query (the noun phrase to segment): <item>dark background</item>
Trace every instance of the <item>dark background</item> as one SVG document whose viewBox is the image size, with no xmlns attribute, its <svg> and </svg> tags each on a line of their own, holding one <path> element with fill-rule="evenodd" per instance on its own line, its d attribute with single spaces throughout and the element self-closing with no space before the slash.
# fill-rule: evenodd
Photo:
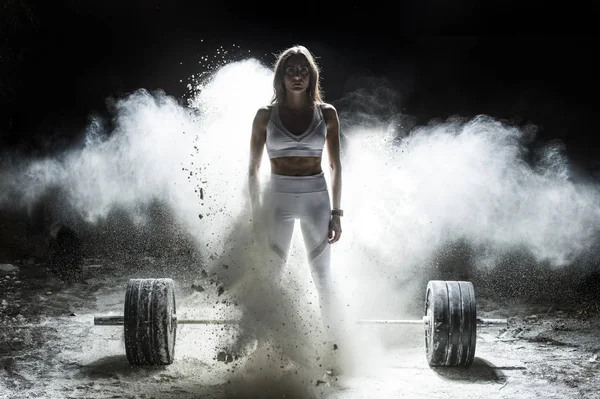
<svg viewBox="0 0 600 399">
<path fill-rule="evenodd" d="M 325 99 L 350 116 L 354 107 L 385 113 L 395 109 L 414 117 L 419 125 L 456 115 L 466 117 L 485 114 L 522 126 L 537 125 L 540 144 L 557 139 L 564 143 L 570 161 L 578 170 L 600 179 L 600 164 L 597 155 L 600 145 L 596 128 L 599 89 L 595 8 L 585 4 L 494 1 L 433 1 L 337 3 L 315 2 L 247 2 L 243 4 L 181 0 L 5 0 L 0 9 L 0 164 L 5 155 L 45 156 L 79 144 L 92 115 L 108 115 L 107 99 L 124 96 L 138 89 L 161 90 L 183 102 L 192 76 L 203 72 L 203 56 L 214 57 L 220 49 L 230 50 L 226 58 L 231 61 L 253 56 L 271 66 L 276 52 L 295 44 L 304 44 L 316 55 L 321 66 Z M 113 256 L 120 259 L 135 253 L 163 256 L 165 251 L 195 250 L 174 226 L 168 230 L 169 211 L 152 209 L 154 224 L 138 231 L 117 211 L 105 224 L 88 231 L 80 230 L 87 256 Z M 0 219 L 0 261 L 36 263 L 51 253 L 50 222 L 56 219 L 53 206 L 62 206 L 61 196 L 50 192 L 30 209 L 19 209 L 15 215 L 3 210 Z M 482 278 L 479 287 L 489 287 L 492 293 L 535 295 L 542 289 L 553 301 L 564 276 L 552 273 L 588 274 L 577 270 L 563 269 L 543 274 L 527 255 L 517 254 L 494 275 Z M 434 269 L 438 278 L 445 278 L 442 262 L 451 271 L 470 263 L 468 247 L 440 248 L 444 260 Z M 372 104 L 348 101 L 359 88 L 378 99 Z M 591 276 L 590 289 L 580 292 L 600 294 L 600 273 Z M 594 256 L 591 269 L 599 269 Z"/>
<path fill-rule="evenodd" d="M 191 76 L 202 71 L 199 61 L 205 55 L 213 56 L 220 46 L 231 50 L 233 44 L 240 45 L 238 53 L 229 51 L 229 59 L 254 56 L 271 65 L 276 51 L 297 43 L 306 44 L 319 58 L 327 101 L 334 103 L 370 79 L 396 91 L 395 107 L 417 117 L 418 123 L 452 115 L 473 116 L 481 113 L 539 126 L 540 140 L 562 139 L 572 159 L 587 168 L 596 168 L 596 94 L 600 88 L 597 72 L 594 10 L 587 5 L 547 4 L 529 2 L 389 2 L 335 3 L 319 2 L 242 3 L 144 0 L 115 1 L 67 0 L 49 2 L 40 0 L 5 0 L 2 15 L 0 94 L 1 107 L 0 144 L 5 148 L 40 153 L 59 149 L 79 139 L 91 115 L 106 112 L 106 98 L 122 96 L 137 89 L 161 90 L 182 99 Z"/>
</svg>

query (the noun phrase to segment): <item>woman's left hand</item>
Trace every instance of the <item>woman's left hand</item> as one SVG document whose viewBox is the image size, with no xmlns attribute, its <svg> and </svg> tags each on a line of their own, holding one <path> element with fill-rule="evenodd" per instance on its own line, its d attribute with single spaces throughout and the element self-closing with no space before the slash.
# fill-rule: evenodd
<svg viewBox="0 0 600 399">
<path fill-rule="evenodd" d="M 332 216 L 330 221 L 329 224 L 329 231 L 328 235 L 329 241 L 328 239 L 329 244 L 333 244 L 339 240 L 342 232 L 340 216 Z"/>
</svg>

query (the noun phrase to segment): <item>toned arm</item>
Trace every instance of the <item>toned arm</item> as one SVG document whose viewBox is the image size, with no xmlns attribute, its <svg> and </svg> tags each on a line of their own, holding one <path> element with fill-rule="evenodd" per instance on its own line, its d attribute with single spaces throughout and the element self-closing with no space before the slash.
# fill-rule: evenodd
<svg viewBox="0 0 600 399">
<path fill-rule="evenodd" d="M 250 143 L 250 153 L 248 175 L 248 180 L 251 204 L 252 206 L 253 214 L 256 215 L 256 211 L 260 208 L 260 194 L 259 189 L 260 185 L 259 178 L 259 171 L 263 156 L 266 139 L 266 128 L 270 115 L 270 109 L 267 107 L 262 107 L 257 112 L 253 120 Z"/>
<path fill-rule="evenodd" d="M 328 104 L 323 104 L 323 114 L 327 124 L 327 132 L 326 145 L 328 153 L 329 163 L 329 167 L 331 175 L 332 195 L 332 207 L 335 209 L 340 209 L 341 205 L 342 175 L 342 171 L 340 155 L 340 137 L 339 120 L 337 112 L 335 108 Z"/>
<path fill-rule="evenodd" d="M 341 209 L 342 172 L 340 150 L 340 135 L 339 120 L 336 109 L 332 106 L 328 104 L 324 104 L 322 109 L 327 125 L 327 130 L 326 145 L 328 153 L 329 163 L 329 168 L 331 176 L 332 206 L 333 209 Z M 329 243 L 332 244 L 336 242 L 340 239 L 342 231 L 341 226 L 341 216 L 335 215 L 331 217 L 329 228 Z"/>
</svg>

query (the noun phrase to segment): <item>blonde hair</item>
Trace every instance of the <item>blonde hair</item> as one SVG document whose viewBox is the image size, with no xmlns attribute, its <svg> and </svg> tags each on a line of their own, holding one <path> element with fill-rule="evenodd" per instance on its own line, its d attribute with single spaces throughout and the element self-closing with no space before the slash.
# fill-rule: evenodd
<svg viewBox="0 0 600 399">
<path fill-rule="evenodd" d="M 309 86 L 307 91 L 313 103 L 318 103 L 323 102 L 323 95 L 319 80 L 319 68 L 315 60 L 315 58 L 305 46 L 300 45 L 296 45 L 280 52 L 275 63 L 274 70 L 273 87 L 274 91 L 271 103 L 281 103 L 285 100 L 286 94 L 286 90 L 284 82 L 285 69 L 287 61 L 291 56 L 298 55 L 302 55 L 307 61 L 309 65 L 310 75 Z"/>
</svg>

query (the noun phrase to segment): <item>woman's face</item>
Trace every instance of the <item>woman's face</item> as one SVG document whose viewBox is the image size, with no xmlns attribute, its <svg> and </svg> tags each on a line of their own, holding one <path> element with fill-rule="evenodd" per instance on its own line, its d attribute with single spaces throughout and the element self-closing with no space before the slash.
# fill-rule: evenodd
<svg viewBox="0 0 600 399">
<path fill-rule="evenodd" d="M 288 92 L 300 93 L 305 91 L 309 87 L 310 81 L 310 68 L 308 62 L 304 56 L 299 54 L 296 54 L 289 57 L 286 62 L 284 68 L 284 81 L 285 87 Z"/>
</svg>

